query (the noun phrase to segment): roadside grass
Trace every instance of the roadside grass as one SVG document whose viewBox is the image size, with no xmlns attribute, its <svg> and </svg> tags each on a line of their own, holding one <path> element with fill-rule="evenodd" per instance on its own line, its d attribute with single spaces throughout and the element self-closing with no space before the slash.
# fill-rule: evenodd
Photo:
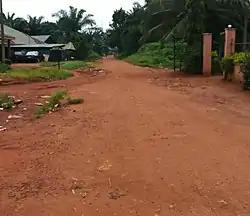
<svg viewBox="0 0 250 216">
<path fill-rule="evenodd" d="M 73 76 L 73 73 L 72 73 L 68 71 L 55 69 L 56 68 L 15 68 L 10 70 L 9 70 L 4 73 L 0 73 L 0 78 L 7 78 L 24 80 L 33 81 L 48 81 L 61 80 L 66 79 Z"/>
<path fill-rule="evenodd" d="M 40 118 L 45 115 L 56 111 L 61 107 L 64 105 L 67 105 L 80 104 L 84 102 L 84 100 L 80 98 L 72 98 L 68 96 L 68 92 L 65 90 L 60 90 L 62 91 L 57 91 L 51 95 L 47 102 L 40 107 L 38 107 L 35 111 L 34 119 L 36 119 Z"/>
<path fill-rule="evenodd" d="M 92 67 L 91 63 L 83 61 L 62 61 L 64 62 L 60 62 L 61 68 L 63 69 L 70 70 L 74 70 L 79 69 Z M 56 62 L 43 62 L 39 65 L 42 67 L 57 67 L 58 63 Z"/>
<path fill-rule="evenodd" d="M 78 69 L 86 68 L 90 67 L 90 63 L 83 61 L 66 61 L 68 62 L 64 62 L 64 65 L 63 63 L 62 68 L 69 70 L 73 70 Z"/>
<path fill-rule="evenodd" d="M 40 63 L 41 68 L 42 67 L 54 67 L 58 65 L 58 63 L 56 62 L 44 62 L 46 61 Z M 60 62 L 61 66 L 66 62 Z"/>
<path fill-rule="evenodd" d="M 6 72 L 6 71 L 11 69 L 11 66 L 7 64 L 2 64 L 1 62 L 0 67 L 0 73 L 2 73 Z"/>
</svg>

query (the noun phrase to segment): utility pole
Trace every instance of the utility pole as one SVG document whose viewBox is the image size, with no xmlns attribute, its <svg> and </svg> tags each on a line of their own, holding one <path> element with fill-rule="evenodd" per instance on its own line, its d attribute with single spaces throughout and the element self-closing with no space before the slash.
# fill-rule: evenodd
<svg viewBox="0 0 250 216">
<path fill-rule="evenodd" d="M 3 64 L 5 61 L 5 47 L 4 32 L 4 23 L 3 8 L 3 0 L 0 0 L 0 23 L 1 29 L 0 27 L 1 31 L 1 55 L 2 53 L 1 60 Z"/>
</svg>

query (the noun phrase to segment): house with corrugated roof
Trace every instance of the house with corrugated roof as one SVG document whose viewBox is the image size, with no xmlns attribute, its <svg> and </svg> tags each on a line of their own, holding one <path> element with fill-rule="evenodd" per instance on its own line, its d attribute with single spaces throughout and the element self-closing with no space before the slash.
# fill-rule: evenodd
<svg viewBox="0 0 250 216">
<path fill-rule="evenodd" d="M 33 35 L 35 36 L 30 36 L 41 43 L 51 44 L 55 44 L 56 42 L 56 41 L 52 39 L 51 35 Z"/>
<path fill-rule="evenodd" d="M 10 46 L 12 42 L 13 44 L 13 42 L 15 39 L 16 38 L 9 35 L 5 34 L 4 35 L 5 51 L 7 59 L 8 58 L 10 58 L 11 54 L 11 50 Z M 1 36 L 0 39 L 0 44 L 2 43 L 1 40 Z M 1 56 L 1 51 L 0 53 L 0 58 Z M 1 31 L 0 33 L 1 35 Z"/>
<path fill-rule="evenodd" d="M 49 55 L 51 49 L 56 47 L 61 48 L 65 50 L 75 50 L 74 44 L 70 43 L 66 45 L 64 44 L 58 44 L 53 41 L 50 35 L 45 35 L 31 36 L 12 28 L 8 26 L 4 25 L 4 31 L 6 35 L 7 38 L 7 36 L 12 40 L 8 40 L 8 55 L 5 56 L 10 56 L 10 47 L 13 52 L 28 51 L 38 51 L 45 55 Z"/>
<path fill-rule="evenodd" d="M 14 38 L 15 39 L 11 41 L 11 44 L 21 45 L 22 44 L 37 44 L 37 41 L 36 43 L 35 39 L 28 35 L 24 33 L 12 28 L 8 26 L 4 25 L 4 33 L 9 36 Z"/>
</svg>

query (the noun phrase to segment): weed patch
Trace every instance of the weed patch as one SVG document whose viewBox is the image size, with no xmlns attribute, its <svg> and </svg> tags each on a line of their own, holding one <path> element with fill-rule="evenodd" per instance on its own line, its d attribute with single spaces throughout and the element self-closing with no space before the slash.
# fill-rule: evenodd
<svg viewBox="0 0 250 216">
<path fill-rule="evenodd" d="M 35 112 L 35 116 L 34 117 L 35 119 L 40 118 L 46 114 L 54 112 L 58 110 L 63 105 L 62 101 L 67 101 L 63 104 L 67 105 L 80 104 L 84 102 L 84 100 L 80 98 L 74 98 L 68 97 L 68 92 L 65 90 L 61 91 L 58 91 L 52 94 L 46 103 L 40 107 L 39 106 Z"/>
<path fill-rule="evenodd" d="M 3 110 L 7 110 L 12 108 L 16 105 L 15 104 L 14 98 L 13 98 L 6 94 L 0 94 L 0 109 Z"/>
<path fill-rule="evenodd" d="M 48 103 L 46 103 L 40 107 L 35 111 L 35 117 L 38 118 L 39 118 L 46 114 L 51 112 L 55 112 L 61 105 L 61 100 L 63 100 L 67 95 L 67 91 L 58 91 L 51 95 L 51 96 L 47 102 Z"/>
</svg>

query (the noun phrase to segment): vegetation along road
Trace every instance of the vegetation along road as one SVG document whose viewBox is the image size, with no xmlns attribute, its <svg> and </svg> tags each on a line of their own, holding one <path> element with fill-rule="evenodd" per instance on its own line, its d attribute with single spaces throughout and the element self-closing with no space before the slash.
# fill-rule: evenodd
<svg viewBox="0 0 250 216">
<path fill-rule="evenodd" d="M 85 103 L 65 108 L 35 121 L 29 121 L 21 126 L 10 127 L 0 135 L 0 178 L 1 204 L 0 209 L 1 215 L 12 215 L 39 216 L 58 215 L 63 216 L 74 215 L 78 216 L 113 215 L 121 216 L 134 215 L 152 216 L 171 215 L 226 215 L 249 215 L 250 189 L 250 173 L 248 167 L 250 163 L 249 130 L 250 107 L 247 93 L 240 92 L 232 84 L 224 83 L 217 77 L 206 78 L 198 77 L 173 76 L 170 72 L 137 67 L 118 60 L 106 59 L 99 63 L 100 67 L 110 72 L 105 78 L 85 83 L 78 77 L 56 83 L 68 85 L 70 93 L 85 99 Z M 33 95 L 40 94 L 45 84 L 26 84 L 12 91 L 24 92 L 28 89 Z"/>
</svg>

